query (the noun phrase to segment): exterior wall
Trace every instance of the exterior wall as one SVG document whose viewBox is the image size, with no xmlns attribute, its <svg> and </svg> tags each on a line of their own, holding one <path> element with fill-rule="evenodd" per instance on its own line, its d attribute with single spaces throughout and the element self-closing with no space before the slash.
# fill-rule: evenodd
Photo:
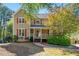
<svg viewBox="0 0 79 59">
<path fill-rule="evenodd" d="M 42 20 L 41 19 L 37 19 L 35 20 L 31 20 L 31 25 L 35 25 L 42 24 Z M 39 23 L 36 22 L 39 21 Z"/>
<path fill-rule="evenodd" d="M 47 39 L 47 38 L 49 34 L 49 29 L 42 29 L 42 39 Z"/>
<path fill-rule="evenodd" d="M 15 14 L 13 18 L 14 18 L 14 22 L 13 22 L 14 24 L 13 24 L 13 35 L 17 35 L 19 37 L 19 33 L 18 32 L 19 32 L 19 29 L 24 29 L 24 30 L 27 30 L 25 31 L 26 34 L 24 34 L 24 36 L 29 37 L 30 34 L 30 29 L 29 28 L 30 28 L 30 21 L 25 14 L 24 10 L 21 10 Z M 36 19 L 39 20 L 41 24 L 46 25 L 48 21 L 47 17 L 46 19 L 45 18 L 41 18 L 41 19 Z M 24 17 L 24 23 L 19 23 L 19 19 L 18 19 L 19 17 Z M 48 33 L 47 30 L 44 29 L 44 30 L 42 30 L 43 34 L 45 34 Z M 32 20 L 31 24 L 34 24 L 34 20 Z M 44 31 L 44 30 L 46 30 Z M 35 20 L 36 21 L 36 20 Z M 18 33 L 18 34 L 17 33 Z"/>
<path fill-rule="evenodd" d="M 31 24 L 34 25 L 35 24 L 36 25 L 39 23 L 36 24 L 36 21 L 40 21 L 40 24 L 45 25 L 49 24 L 48 23 L 48 19 L 46 18 L 41 19 L 31 20 Z"/>
<path fill-rule="evenodd" d="M 47 29 L 42 29 L 42 33 L 45 34 L 49 34 L 49 30 Z"/>
<path fill-rule="evenodd" d="M 29 36 L 29 18 L 28 20 L 24 13 L 25 12 L 21 10 L 16 14 L 15 13 L 14 18 L 13 31 L 13 35 L 17 35 L 17 29 L 22 29 L 20 28 L 25 29 L 27 29 L 27 33 L 26 31 L 27 34 L 25 35 Z M 20 17 L 24 17 L 24 23 L 19 23 L 19 19 L 18 18 Z M 17 21 L 17 19 L 18 19 L 18 20 Z M 18 22 L 18 23 L 17 24 L 17 22 Z"/>
<path fill-rule="evenodd" d="M 43 25 L 47 25 L 48 23 L 48 19 L 47 18 L 45 19 L 46 18 L 42 19 L 42 23 Z"/>
</svg>

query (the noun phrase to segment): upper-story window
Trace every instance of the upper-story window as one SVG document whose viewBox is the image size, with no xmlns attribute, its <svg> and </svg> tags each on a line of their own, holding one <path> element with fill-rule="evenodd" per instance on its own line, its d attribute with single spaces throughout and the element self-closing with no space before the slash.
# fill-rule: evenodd
<svg viewBox="0 0 79 59">
<path fill-rule="evenodd" d="M 39 25 L 42 24 L 42 20 L 41 19 L 39 20 L 35 20 L 34 23 L 35 24 Z"/>
<path fill-rule="evenodd" d="M 19 19 L 19 23 L 24 23 L 24 17 L 19 17 L 18 21 Z"/>
</svg>

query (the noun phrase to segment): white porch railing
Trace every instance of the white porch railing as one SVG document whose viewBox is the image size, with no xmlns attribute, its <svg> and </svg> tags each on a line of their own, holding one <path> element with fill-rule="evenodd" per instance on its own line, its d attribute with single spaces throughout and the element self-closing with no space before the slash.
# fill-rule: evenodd
<svg viewBox="0 0 79 59">
<path fill-rule="evenodd" d="M 43 34 L 39 37 L 38 35 L 38 37 L 34 35 L 33 37 L 36 39 L 41 39 L 39 38 L 46 39 L 47 39 L 48 35 L 49 34 Z"/>
<path fill-rule="evenodd" d="M 47 39 L 48 35 L 49 34 L 42 34 L 42 39 Z"/>
</svg>

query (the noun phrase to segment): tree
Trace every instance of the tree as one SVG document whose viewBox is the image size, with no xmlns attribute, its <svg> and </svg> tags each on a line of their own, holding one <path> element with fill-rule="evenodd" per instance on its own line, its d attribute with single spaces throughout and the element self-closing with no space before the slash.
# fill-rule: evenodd
<svg viewBox="0 0 79 59">
<path fill-rule="evenodd" d="M 3 22 L 7 23 L 5 22 L 10 19 L 13 13 L 13 11 L 11 10 L 3 4 L 1 2 L 0 5 L 0 31 L 1 29 L 0 34 L 0 38 L 5 35 L 2 34 L 6 31 L 7 33 L 7 30 L 3 30 L 2 22 Z M 4 24 L 3 23 L 3 25 L 4 25 Z"/>
<path fill-rule="evenodd" d="M 13 13 L 13 11 L 11 10 L 3 4 L 1 2 L 0 4 L 0 20 L 4 19 L 9 20 L 7 19 L 11 18 L 11 16 Z"/>
<path fill-rule="evenodd" d="M 69 34 L 74 32 L 78 30 L 79 28 L 78 29 L 79 23 L 78 19 L 77 21 L 78 17 L 75 17 L 74 13 L 69 10 L 70 9 L 62 8 L 58 8 L 56 13 L 54 14 L 50 14 L 49 17 L 49 24 L 51 29 L 54 34 L 61 35 L 59 34 L 64 35 Z"/>
<path fill-rule="evenodd" d="M 9 34 L 12 34 L 13 28 L 13 19 L 12 19 L 8 21 L 7 22 L 7 31 L 11 33 Z"/>
<path fill-rule="evenodd" d="M 36 15 L 36 13 L 37 15 L 40 9 L 45 9 L 43 8 L 48 9 L 51 5 L 52 4 L 44 3 L 26 3 L 22 4 L 22 7 L 21 8 L 25 10 L 25 12 L 28 17 L 29 18 L 33 19 L 31 18 L 37 18 Z"/>
<path fill-rule="evenodd" d="M 1 20 L 0 22 L 0 39 L 1 37 Z"/>
<path fill-rule="evenodd" d="M 28 17 L 31 18 L 29 17 L 34 18 L 37 16 L 34 14 L 38 14 L 39 10 L 42 9 L 46 9 L 50 12 L 48 13 L 52 12 L 52 13 L 56 11 L 56 9 L 62 5 L 63 8 L 63 4 L 65 6 L 63 3 L 59 5 L 58 3 L 25 3 L 20 5 L 23 5 L 20 7 L 26 11 L 27 12 L 25 12 Z"/>
<path fill-rule="evenodd" d="M 74 14 L 75 16 L 79 16 L 79 4 L 77 3 L 71 4 L 73 3 L 69 4 L 65 7 L 67 7 L 67 9 L 71 10 Z"/>
</svg>

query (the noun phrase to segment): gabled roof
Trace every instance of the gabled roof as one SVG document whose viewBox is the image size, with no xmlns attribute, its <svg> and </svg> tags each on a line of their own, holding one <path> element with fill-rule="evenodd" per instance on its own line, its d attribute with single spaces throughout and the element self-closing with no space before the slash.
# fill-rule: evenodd
<svg viewBox="0 0 79 59">
<path fill-rule="evenodd" d="M 16 15 L 19 11 L 24 10 L 20 8 L 12 15 L 12 16 Z"/>
<path fill-rule="evenodd" d="M 36 16 L 39 18 L 48 18 L 48 14 L 37 14 Z"/>
<path fill-rule="evenodd" d="M 39 18 L 48 18 L 48 14 L 37 14 L 35 15 Z M 13 15 L 13 16 L 17 14 L 19 11 L 24 10 L 20 8 L 20 9 L 17 10 Z"/>
</svg>

